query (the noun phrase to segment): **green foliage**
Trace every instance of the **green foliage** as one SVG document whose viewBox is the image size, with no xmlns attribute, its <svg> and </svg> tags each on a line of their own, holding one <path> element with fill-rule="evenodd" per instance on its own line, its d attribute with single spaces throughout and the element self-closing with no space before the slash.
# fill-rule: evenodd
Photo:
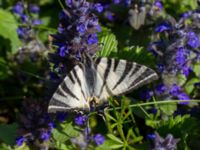
<svg viewBox="0 0 200 150">
<path fill-rule="evenodd" d="M 116 53 L 117 52 L 117 48 L 118 42 L 116 39 L 115 35 L 112 33 L 107 30 L 109 29 L 104 29 L 102 33 L 99 36 L 99 42 L 101 45 L 101 50 L 96 53 L 97 56 L 106 57 L 110 56 L 112 53 Z"/>
<path fill-rule="evenodd" d="M 9 42 L 4 41 L 7 43 L 0 43 L 3 44 L 7 44 L 5 45 L 6 47 L 10 46 L 10 49 L 7 50 L 13 53 L 17 52 L 17 50 L 21 44 L 20 40 L 19 39 L 16 31 L 18 26 L 18 25 L 13 15 L 9 12 L 5 10 L 0 9 L 0 23 L 1 21 L 0 28 L 0 36 L 1 36 L 5 39 L 3 40 L 8 40 Z"/>
<path fill-rule="evenodd" d="M 17 124 L 15 123 L 8 125 L 0 125 L 0 134 L 1 132 L 0 137 L 0 139 L 6 143 L 7 144 L 13 145 L 15 142 L 16 134 Z"/>
</svg>

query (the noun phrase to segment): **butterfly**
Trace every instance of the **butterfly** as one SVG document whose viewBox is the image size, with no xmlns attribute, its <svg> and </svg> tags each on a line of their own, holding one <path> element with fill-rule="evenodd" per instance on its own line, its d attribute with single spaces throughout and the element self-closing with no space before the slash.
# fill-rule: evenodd
<svg viewBox="0 0 200 150">
<path fill-rule="evenodd" d="M 118 60 L 116 59 L 99 57 L 93 58 L 89 54 L 84 54 L 82 63 L 77 64 L 66 76 L 61 84 L 60 84 L 50 100 L 48 108 L 48 112 L 67 111 L 71 111 L 90 112 L 92 103 L 96 106 L 100 106 L 107 102 L 108 97 L 121 95 L 125 93 L 129 92 L 147 83 L 158 78 L 156 72 L 146 66 L 140 65 L 134 62 L 129 62 L 125 60 Z"/>
</svg>

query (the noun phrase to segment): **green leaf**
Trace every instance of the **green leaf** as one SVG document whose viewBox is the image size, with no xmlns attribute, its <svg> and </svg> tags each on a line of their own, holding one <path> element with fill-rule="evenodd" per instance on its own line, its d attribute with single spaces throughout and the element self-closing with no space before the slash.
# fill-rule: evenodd
<svg viewBox="0 0 200 150">
<path fill-rule="evenodd" d="M 143 54 L 142 54 L 144 58 L 144 53 L 143 49 L 144 51 L 143 47 L 136 46 L 132 46 L 130 47 L 126 47 L 121 51 L 119 53 L 120 58 L 122 59 L 131 60 L 129 61 L 137 60 L 138 60 L 138 59 L 143 51 Z"/>
<path fill-rule="evenodd" d="M 123 141 L 120 141 L 122 140 L 112 134 L 108 134 L 107 136 L 109 136 L 107 137 L 114 141 L 118 143 L 124 144 L 123 143 Z"/>
<path fill-rule="evenodd" d="M 50 4 L 48 3 L 53 3 L 53 0 L 41 0 L 39 1 L 38 1 L 40 6 Z"/>
<path fill-rule="evenodd" d="M 12 124 L 0 125 L 0 139 L 6 143 L 7 144 L 11 145 L 15 144 L 16 134 L 17 124 L 15 123 Z"/>
<path fill-rule="evenodd" d="M 196 63 L 198 64 L 193 65 L 193 70 L 195 74 L 197 77 L 200 76 L 200 63 Z"/>
<path fill-rule="evenodd" d="M 187 82 L 184 88 L 185 88 L 187 94 L 190 94 L 194 89 L 194 84 L 200 82 L 200 79 L 198 78 L 193 78 Z"/>
<path fill-rule="evenodd" d="M 77 137 L 79 135 L 79 131 L 76 129 L 75 129 L 73 124 L 72 123 L 72 122 L 64 124 L 63 125 L 63 133 L 67 134 L 69 137 Z"/>
<path fill-rule="evenodd" d="M 15 53 L 20 45 L 21 45 L 21 43 L 19 39 L 16 31 L 18 27 L 17 24 L 17 23 L 14 17 L 10 12 L 0 9 L 0 36 L 1 36 L 6 39 L 10 41 L 11 51 L 13 53 Z"/>
<path fill-rule="evenodd" d="M 102 145 L 94 149 L 97 150 L 101 150 L 114 149 L 119 149 L 123 147 L 123 144 L 119 144 L 112 140 L 106 140 Z"/>
<path fill-rule="evenodd" d="M 63 143 L 57 140 L 55 144 L 55 148 L 61 150 L 69 150 L 68 146 L 70 146 L 65 143 Z"/>
<path fill-rule="evenodd" d="M 169 116 L 173 114 L 176 110 L 177 109 L 177 105 L 175 104 L 162 104 L 164 105 L 159 105 L 160 110 L 167 115 L 169 115 Z"/>
<path fill-rule="evenodd" d="M 55 130 L 54 128 L 52 134 L 54 139 L 57 141 L 62 142 L 60 143 L 67 141 L 69 138 L 69 136 L 68 136 L 64 133 L 55 128 Z"/>
<path fill-rule="evenodd" d="M 18 148 L 18 146 L 13 150 L 29 150 L 31 149 L 27 146 L 29 145 L 26 145 L 24 142 L 23 145 L 19 146 Z"/>
<path fill-rule="evenodd" d="M 2 80 L 6 79 L 9 75 L 9 67 L 5 65 L 6 63 L 6 62 L 1 56 L 0 58 L 0 80 Z"/>
<path fill-rule="evenodd" d="M 112 53 L 113 53 L 117 52 L 117 48 L 118 42 L 116 39 L 115 35 L 111 33 L 107 33 L 107 34 L 102 36 L 102 37 L 99 38 L 99 42 L 102 43 L 102 49 L 96 53 L 98 57 L 99 56 L 102 57 L 106 57 L 110 55 Z"/>
<path fill-rule="evenodd" d="M 184 76 L 186 75 L 180 74 L 177 76 L 177 81 L 179 86 L 180 86 L 184 85 L 187 80 L 188 79 Z"/>
</svg>

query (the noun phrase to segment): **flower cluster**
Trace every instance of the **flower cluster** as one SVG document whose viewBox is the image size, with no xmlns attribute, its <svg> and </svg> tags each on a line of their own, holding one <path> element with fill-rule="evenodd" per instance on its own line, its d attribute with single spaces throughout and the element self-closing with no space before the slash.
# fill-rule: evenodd
<svg viewBox="0 0 200 150">
<path fill-rule="evenodd" d="M 172 134 L 168 134 L 165 138 L 159 137 L 161 136 L 157 133 L 155 134 L 149 134 L 148 137 L 150 140 L 153 140 L 153 142 L 151 150 L 161 150 L 161 149 L 165 150 L 169 150 L 176 149 L 177 147 L 177 143 L 178 143 L 180 139 L 175 139 Z"/>
<path fill-rule="evenodd" d="M 46 101 L 30 99 L 28 99 L 24 101 L 22 108 L 21 113 L 19 117 L 19 127 L 17 133 L 19 137 L 18 137 L 16 141 L 18 146 L 22 145 L 23 142 L 26 142 L 28 144 L 32 144 L 41 143 L 45 142 L 49 140 L 51 135 L 51 132 L 54 126 L 54 124 L 51 120 L 51 119 L 46 110 L 47 110 L 46 107 L 47 106 Z M 38 146 L 39 144 L 35 145 Z"/>
<path fill-rule="evenodd" d="M 200 46 L 200 30 L 198 25 L 199 23 L 199 18 L 196 17 L 200 14 L 196 11 L 192 12 L 188 12 L 183 14 L 177 23 L 173 17 L 158 25 L 155 30 L 156 34 L 156 37 L 159 37 L 158 40 L 149 44 L 148 49 L 157 59 L 157 67 L 162 79 L 163 83 L 159 84 L 156 88 L 156 96 L 165 95 L 172 97 L 176 97 L 183 100 L 190 100 L 189 96 L 184 92 L 179 83 L 178 80 L 180 77 L 180 75 L 187 77 L 193 72 L 193 65 L 199 61 L 200 51 L 198 50 Z M 190 25 L 185 23 L 189 20 L 193 22 Z"/>
<path fill-rule="evenodd" d="M 88 116 L 84 115 L 82 115 L 78 114 L 80 115 L 76 116 L 74 120 L 76 125 L 83 127 L 85 127 L 84 131 L 78 136 L 80 137 L 72 138 L 71 141 L 72 143 L 82 148 L 83 149 L 87 148 L 91 143 L 96 143 L 94 144 L 98 146 L 103 144 L 105 140 L 105 137 L 102 135 L 98 133 L 99 134 L 92 135 L 91 133 L 91 129 L 87 126 L 88 120 Z"/>
<path fill-rule="evenodd" d="M 43 21 L 39 20 L 39 16 L 40 8 L 35 4 L 27 4 L 22 2 L 18 2 L 12 9 L 14 14 L 15 14 L 20 24 L 20 27 L 18 27 L 17 32 L 19 37 L 23 43 L 23 46 L 19 49 L 19 53 L 17 57 L 17 60 L 19 60 L 19 62 L 23 62 L 29 55 L 32 60 L 38 59 L 37 58 L 37 56 L 41 51 L 45 50 L 45 46 L 37 39 L 37 35 L 35 29 L 34 31 L 34 27 L 35 27 L 42 24 L 42 22 Z"/>
<path fill-rule="evenodd" d="M 113 1 L 108 2 L 110 1 L 98 1 L 103 7 L 104 16 L 109 20 L 111 21 L 115 21 L 125 19 L 123 18 L 125 17 L 120 15 L 125 14 L 120 11 L 118 11 L 118 9 L 121 10 L 125 10 L 127 19 L 128 17 L 129 23 L 134 29 L 138 30 L 141 26 L 145 24 L 146 21 L 147 20 L 145 19 L 150 17 L 152 21 L 152 19 L 158 17 L 161 12 L 163 8 L 162 2 L 160 0 L 156 0 L 152 2 L 147 0 L 148 1 L 134 0 L 111 0 Z"/>
<path fill-rule="evenodd" d="M 85 52 L 91 55 L 93 55 L 99 48 L 98 43 L 97 32 L 100 31 L 100 27 L 98 24 L 98 19 L 92 11 L 96 10 L 100 11 L 101 7 L 97 4 L 92 4 L 83 0 L 75 1 L 77 0 L 66 0 L 66 4 L 67 8 L 62 11 L 59 16 L 59 20 L 60 20 L 58 29 L 58 33 L 51 36 L 53 39 L 53 43 L 57 48 L 57 49 L 56 53 L 55 53 L 50 56 L 50 62 L 51 60 L 54 64 L 54 68 L 60 70 L 58 71 L 62 71 L 66 69 L 66 61 L 69 60 L 73 63 L 72 58 L 75 58 L 75 60 L 80 60 L 81 58 L 82 53 Z M 69 65 L 68 63 L 68 68 L 70 71 Z"/>
<path fill-rule="evenodd" d="M 20 39 L 27 43 L 28 42 L 34 39 L 35 37 L 33 29 L 33 27 L 38 25 L 42 24 L 42 21 L 38 19 L 38 16 L 40 9 L 37 5 L 33 4 L 30 4 L 28 5 L 22 2 L 18 2 L 13 8 L 13 12 L 15 13 L 19 20 L 22 25 L 17 29 L 17 33 L 18 33 Z"/>
</svg>

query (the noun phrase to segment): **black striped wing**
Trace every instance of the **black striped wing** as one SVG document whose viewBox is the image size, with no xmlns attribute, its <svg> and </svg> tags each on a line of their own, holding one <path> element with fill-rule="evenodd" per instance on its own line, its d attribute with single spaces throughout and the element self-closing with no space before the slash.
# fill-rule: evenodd
<svg viewBox="0 0 200 150">
<path fill-rule="evenodd" d="M 128 62 L 124 60 L 120 60 L 105 58 L 97 58 L 93 61 L 90 57 L 86 57 L 86 63 L 81 65 L 76 65 L 65 78 L 51 98 L 48 109 L 48 112 L 65 111 L 77 110 L 90 111 L 90 101 L 92 97 L 98 99 L 98 105 L 100 105 L 105 102 L 106 102 L 108 97 L 122 94 L 128 92 L 141 86 L 153 80 L 157 79 L 157 74 L 151 69 L 136 63 Z"/>
<path fill-rule="evenodd" d="M 66 111 L 77 110 L 89 110 L 89 105 L 86 100 L 89 95 L 86 81 L 84 77 L 84 71 L 81 65 L 76 65 L 65 78 L 63 82 L 59 85 L 56 91 L 53 95 L 50 101 L 48 108 L 48 112 Z"/>
<path fill-rule="evenodd" d="M 104 58 L 97 58 L 95 61 L 97 65 L 97 71 L 103 79 L 104 83 L 99 92 L 100 93 L 96 93 L 100 99 L 105 100 L 107 99 L 107 96 L 114 96 L 123 94 L 131 91 L 149 82 L 157 79 L 158 77 L 156 73 L 151 69 L 145 66 L 137 64 L 138 63 L 129 62 L 125 60 L 120 60 Z"/>
</svg>

